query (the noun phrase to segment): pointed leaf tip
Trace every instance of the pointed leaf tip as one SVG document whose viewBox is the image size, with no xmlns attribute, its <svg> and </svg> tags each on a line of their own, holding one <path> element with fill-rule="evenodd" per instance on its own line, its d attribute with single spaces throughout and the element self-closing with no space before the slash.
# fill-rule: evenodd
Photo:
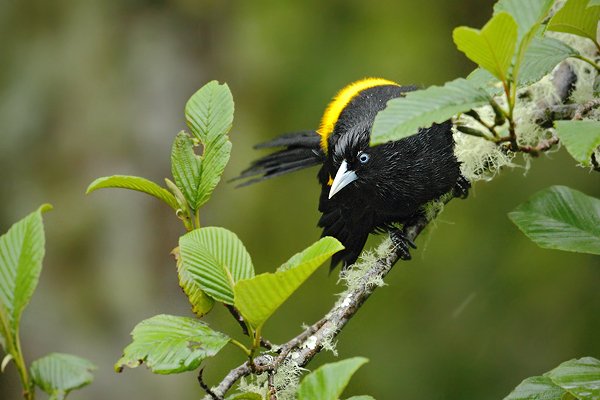
<svg viewBox="0 0 600 400">
<path fill-rule="evenodd" d="M 506 12 L 499 12 L 492 17 L 481 30 L 462 26 L 454 29 L 453 34 L 453 39 L 459 50 L 463 52 L 470 59 L 491 73 L 503 82 L 506 82 L 509 70 L 516 46 L 518 34 L 518 30 L 516 22 L 510 14 Z"/>
<path fill-rule="evenodd" d="M 235 305 L 248 323 L 255 327 L 262 326 L 271 315 L 308 279 L 325 260 L 344 248 L 337 239 L 330 237 L 324 237 L 303 251 L 293 256 L 274 273 L 264 273 L 249 279 L 241 280 L 234 285 L 234 293 Z"/>
</svg>

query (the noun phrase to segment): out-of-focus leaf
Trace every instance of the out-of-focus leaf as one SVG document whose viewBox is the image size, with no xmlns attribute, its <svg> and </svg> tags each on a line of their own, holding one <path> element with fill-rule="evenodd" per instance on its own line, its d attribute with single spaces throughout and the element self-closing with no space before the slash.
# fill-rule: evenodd
<svg viewBox="0 0 600 400">
<path fill-rule="evenodd" d="M 214 300 L 204 292 L 198 282 L 185 266 L 184 268 L 179 252 L 179 246 L 171 252 L 176 257 L 176 263 L 178 272 L 179 284 L 184 291 L 188 298 L 188 299 L 192 306 L 192 310 L 198 317 L 202 317 L 212 310 L 214 304 Z"/>
<path fill-rule="evenodd" d="M 97 179 L 90 184 L 87 189 L 86 194 L 88 194 L 98 189 L 105 188 L 121 188 L 133 190 L 145 193 L 155 197 L 163 201 L 175 210 L 179 209 L 177 201 L 171 193 L 157 184 L 144 178 L 134 176 L 114 175 L 107 177 L 102 177 Z"/>
<path fill-rule="evenodd" d="M 369 360 L 363 357 L 355 357 L 348 359 L 323 365 L 312 372 L 305 377 L 300 384 L 298 390 L 298 400 L 312 400 L 316 399 L 323 400 L 338 400 L 354 373 Z"/>
<path fill-rule="evenodd" d="M 563 363 L 556 368 L 546 374 L 554 383 L 575 396 L 578 400 L 595 400 L 600 399 L 600 360 L 590 357 L 578 359 L 574 359 Z"/>
<path fill-rule="evenodd" d="M 71 391 L 85 386 L 89 384 L 93 381 L 93 372 L 97 367 L 89 361 L 83 358 L 68 354 L 56 353 L 52 353 L 33 362 L 30 369 L 32 378 L 35 384 L 45 392 L 58 399 L 63 399 Z"/>
<path fill-rule="evenodd" d="M 542 23 L 547 16 L 555 0 L 500 0 L 494 7 L 494 13 L 506 12 L 510 14 L 518 25 L 517 53 L 514 60 L 515 64 L 512 73 L 514 79 L 521 83 L 521 66 L 525 55 L 530 45 L 531 41 L 535 38 L 537 34 L 543 32 Z"/>
<path fill-rule="evenodd" d="M 371 136 L 371 145 L 377 145 L 388 141 L 397 140 L 416 134 L 420 128 L 430 127 L 434 123 L 441 123 L 457 114 L 489 103 L 491 99 L 485 89 L 475 86 L 466 79 L 460 78 L 441 86 L 432 86 L 426 89 L 408 93 L 405 97 L 390 100 L 385 109 L 377 114 L 374 123 Z"/>
<path fill-rule="evenodd" d="M 241 241 L 234 233 L 219 227 L 206 227 L 192 231 L 181 237 L 179 242 L 181 259 L 180 276 L 184 276 L 185 280 L 191 280 L 203 291 L 214 299 L 229 304 L 234 304 L 233 288 L 235 283 L 241 280 L 250 278 L 254 276 L 254 269 L 250 256 Z M 181 282 L 183 287 L 185 282 Z"/>
<path fill-rule="evenodd" d="M 594 150 L 600 146 L 600 122 L 596 121 L 555 121 L 556 132 L 561 142 L 566 148 L 570 155 L 578 162 L 585 166 L 590 166 L 592 157 Z"/>
<path fill-rule="evenodd" d="M 549 22 L 547 29 L 549 30 L 568 33 L 588 38 L 596 42 L 597 29 L 600 16 L 600 6 L 596 5 L 589 6 L 589 0 L 568 0 L 564 5 L 552 18 Z"/>
<path fill-rule="evenodd" d="M 503 400 L 562 400 L 566 392 L 562 388 L 558 386 L 547 376 L 535 376 L 524 380 Z"/>
<path fill-rule="evenodd" d="M 234 109 L 233 98 L 227 84 L 220 85 L 217 81 L 211 81 L 200 89 L 190 98 L 185 107 L 185 113 L 188 126 L 195 137 L 199 139 L 204 147 L 201 157 L 202 163 L 199 182 L 195 204 L 191 205 L 193 209 L 197 209 L 207 201 L 218 183 L 230 156 L 231 144 L 228 139 L 227 134 L 232 125 Z"/>
<path fill-rule="evenodd" d="M 135 368 L 144 362 L 154 373 L 161 374 L 177 373 L 196 369 L 204 359 L 211 357 L 218 353 L 230 340 L 227 335 L 213 330 L 204 323 L 196 319 L 167 315 L 157 315 L 138 324 L 132 332 L 133 341 L 125 348 L 123 356 L 115 365 L 115 370 L 121 372 L 125 366 Z"/>
<path fill-rule="evenodd" d="M 294 256 L 285 264 L 283 269 L 273 273 L 260 274 L 250 279 L 241 280 L 234 285 L 235 299 L 235 305 L 247 322 L 256 327 L 261 326 L 298 288 L 325 260 L 344 248 L 339 241 L 331 237 L 324 237 L 306 250 Z"/>
<path fill-rule="evenodd" d="M 375 400 L 375 398 L 369 395 L 359 395 L 357 396 L 353 396 L 347 399 L 348 400 Z"/>
<path fill-rule="evenodd" d="M 523 39 L 527 40 L 526 36 L 537 29 L 536 28 L 547 15 L 551 8 L 555 0 L 499 0 L 494 6 L 494 13 L 497 14 L 503 12 L 505 12 L 511 15 L 517 24 L 518 28 L 518 43 L 522 43 Z"/>
<path fill-rule="evenodd" d="M 595 254 L 600 254 L 600 200 L 564 186 L 553 186 L 537 193 L 528 200 L 509 213 L 509 217 L 519 228 L 524 234 L 541 247 L 545 248 Z"/>
<path fill-rule="evenodd" d="M 518 79 L 520 85 L 530 84 L 536 82 L 549 73 L 562 61 L 569 57 L 577 56 L 580 53 L 567 44 L 559 40 L 549 37 L 537 36 L 531 43 L 524 56 L 521 66 Z"/>
<path fill-rule="evenodd" d="M 4 348 L 9 341 L 14 343 L 23 311 L 29 302 L 39 281 L 45 249 L 45 241 L 42 217 L 43 212 L 51 209 L 51 205 L 45 204 L 24 218 L 12 225 L 8 231 L 0 237 L 0 333 L 3 338 L 2 343 Z"/>
<path fill-rule="evenodd" d="M 500 12 L 493 16 L 491 20 L 480 30 L 467 27 L 458 27 L 453 32 L 453 39 L 458 48 L 470 59 L 502 81 L 506 81 L 508 72 L 515 50 L 517 39 L 517 24 L 511 15 L 505 12 Z"/>
<path fill-rule="evenodd" d="M 171 158 L 171 164 L 172 172 L 176 185 L 184 195 L 189 205 L 193 207 L 196 205 L 199 194 L 198 190 L 200 185 L 202 161 L 200 157 L 195 154 L 193 142 L 191 138 L 184 132 L 179 132 L 176 137 L 172 147 Z"/>
</svg>

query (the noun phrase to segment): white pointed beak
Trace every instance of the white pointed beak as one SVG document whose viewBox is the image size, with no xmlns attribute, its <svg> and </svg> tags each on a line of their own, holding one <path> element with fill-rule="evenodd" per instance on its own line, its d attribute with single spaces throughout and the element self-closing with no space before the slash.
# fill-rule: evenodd
<svg viewBox="0 0 600 400">
<path fill-rule="evenodd" d="M 347 162 L 344 160 L 341 164 L 337 172 L 330 189 L 329 196 L 330 200 L 334 195 L 345 187 L 352 182 L 359 178 L 354 171 L 349 171 L 347 167 L 348 167 Z"/>
</svg>

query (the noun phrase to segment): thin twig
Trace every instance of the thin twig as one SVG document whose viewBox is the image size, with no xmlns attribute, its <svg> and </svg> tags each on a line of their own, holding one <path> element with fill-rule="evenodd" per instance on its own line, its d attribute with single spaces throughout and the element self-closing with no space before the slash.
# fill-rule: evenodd
<svg viewBox="0 0 600 400">
<path fill-rule="evenodd" d="M 555 145 L 559 143 L 559 138 L 555 136 L 549 139 L 540 141 L 536 146 L 519 146 L 519 151 L 522 152 L 527 153 L 534 157 L 538 157 L 541 153 L 549 150 Z"/>
<path fill-rule="evenodd" d="M 204 369 L 202 367 L 199 372 L 198 377 L 198 381 L 202 389 L 206 392 L 208 396 L 214 400 L 221 400 L 221 397 L 220 397 L 214 393 L 211 389 L 203 380 L 203 373 Z"/>
</svg>

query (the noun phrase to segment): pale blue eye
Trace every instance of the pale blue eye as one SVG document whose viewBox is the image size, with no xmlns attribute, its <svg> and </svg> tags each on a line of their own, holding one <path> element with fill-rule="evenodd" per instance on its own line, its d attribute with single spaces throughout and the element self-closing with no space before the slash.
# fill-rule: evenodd
<svg viewBox="0 0 600 400">
<path fill-rule="evenodd" d="M 360 163 L 364 164 L 368 162 L 370 158 L 368 154 L 366 153 L 360 153 L 359 155 L 359 159 Z"/>
</svg>

